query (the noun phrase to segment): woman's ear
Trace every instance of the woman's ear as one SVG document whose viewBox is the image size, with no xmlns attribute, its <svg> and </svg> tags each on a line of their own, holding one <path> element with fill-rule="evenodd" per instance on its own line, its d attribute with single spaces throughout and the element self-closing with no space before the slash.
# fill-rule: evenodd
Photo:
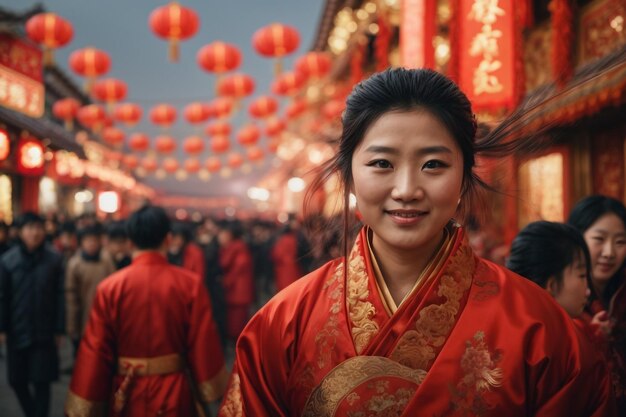
<svg viewBox="0 0 626 417">
<path fill-rule="evenodd" d="M 555 277 L 551 276 L 553 277 L 549 277 L 546 283 L 545 289 L 554 297 L 558 296 L 559 290 L 559 284 Z"/>
</svg>

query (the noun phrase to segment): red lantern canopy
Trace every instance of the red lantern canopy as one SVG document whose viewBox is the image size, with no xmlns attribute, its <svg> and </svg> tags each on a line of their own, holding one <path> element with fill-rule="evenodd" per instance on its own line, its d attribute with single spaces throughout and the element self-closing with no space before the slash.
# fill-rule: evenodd
<svg viewBox="0 0 626 417">
<path fill-rule="evenodd" d="M 108 127 L 103 130 L 102 135 L 105 142 L 112 146 L 117 147 L 122 145 L 124 141 L 125 137 L 125 133 L 121 130 L 117 128 L 113 127 Z"/>
<path fill-rule="evenodd" d="M 189 174 L 193 174 L 198 172 L 200 170 L 201 166 L 200 162 L 196 159 L 195 158 L 193 159 L 188 159 L 184 161 L 184 168 Z"/>
<path fill-rule="evenodd" d="M 285 109 L 285 114 L 288 119 L 294 119 L 302 115 L 306 111 L 308 106 L 305 100 L 297 99 L 292 101 Z"/>
<path fill-rule="evenodd" d="M 268 57 L 280 58 L 290 54 L 298 48 L 300 41 L 300 37 L 298 31 L 293 27 L 286 25 L 277 23 L 273 23 L 258 30 L 254 33 L 252 40 L 253 45 L 257 52 L 263 56 Z M 277 61 L 275 70 L 277 74 L 281 72 L 281 62 Z"/>
<path fill-rule="evenodd" d="M 225 118 L 229 117 L 232 113 L 234 109 L 234 104 L 235 104 L 233 99 L 229 97 L 218 97 L 209 104 L 212 112 L 218 119 Z"/>
<path fill-rule="evenodd" d="M 131 135 L 129 139 L 129 146 L 131 150 L 138 152 L 144 152 L 149 149 L 150 141 L 148 135 L 139 132 Z"/>
<path fill-rule="evenodd" d="M 283 120 L 279 119 L 270 119 L 267 123 L 265 129 L 266 135 L 270 137 L 272 137 L 276 136 L 280 134 L 284 131 L 286 127 L 286 123 Z"/>
<path fill-rule="evenodd" d="M 172 174 L 174 173 L 178 170 L 179 164 L 177 160 L 173 158 L 167 158 L 163 160 L 162 164 L 162 168 L 168 173 Z"/>
<path fill-rule="evenodd" d="M 106 102 L 110 110 L 113 111 L 113 105 L 126 97 L 127 93 L 127 87 L 126 83 L 118 79 L 112 78 L 98 80 L 94 85 L 93 90 L 93 95 L 99 100 Z"/>
<path fill-rule="evenodd" d="M 168 127 L 172 125 L 175 121 L 177 116 L 177 112 L 175 108 L 168 104 L 160 104 L 153 107 L 150 111 L 150 118 L 153 123 L 162 127 Z"/>
<path fill-rule="evenodd" d="M 69 65 L 71 69 L 79 75 L 87 78 L 87 82 L 85 86 L 87 92 L 91 92 L 91 87 L 95 78 L 104 75 L 110 70 L 111 62 L 109 55 L 105 52 L 95 48 L 89 47 L 74 51 L 69 58 Z"/>
<path fill-rule="evenodd" d="M 236 69 L 240 66 L 242 59 L 241 54 L 238 48 L 231 44 L 219 41 L 216 41 L 202 47 L 198 52 L 196 57 L 199 66 L 207 72 L 213 72 L 219 74 L 231 71 Z"/>
<path fill-rule="evenodd" d="M 7 131 L 3 129 L 0 129 L 0 161 L 3 161 L 7 159 L 10 153 L 10 142 Z"/>
<path fill-rule="evenodd" d="M 247 150 L 247 156 L 250 161 L 254 162 L 262 160 L 264 155 L 261 149 L 254 147 Z"/>
<path fill-rule="evenodd" d="M 209 157 L 205 162 L 205 166 L 208 171 L 212 173 L 218 172 L 220 170 L 221 166 L 221 162 L 219 158 L 215 157 Z"/>
<path fill-rule="evenodd" d="M 248 124 L 241 128 L 237 133 L 237 139 L 240 144 L 244 146 L 248 146 L 256 144 L 261 134 L 259 129 L 256 125 L 252 124 Z"/>
<path fill-rule="evenodd" d="M 44 146 L 37 139 L 30 137 L 20 139 L 17 148 L 17 172 L 23 175 L 36 176 L 43 175 L 44 171 L 45 159 L 44 155 L 45 151 Z"/>
<path fill-rule="evenodd" d="M 127 168 L 132 170 L 138 167 L 139 163 L 139 159 L 134 155 L 127 155 L 123 157 L 123 162 L 124 164 Z"/>
<path fill-rule="evenodd" d="M 187 39 L 195 35 L 199 27 L 199 19 L 196 13 L 191 8 L 183 7 L 174 1 L 166 5 L 159 7 L 150 14 L 149 20 L 149 24 L 153 32 L 158 36 L 169 41 L 170 48 L 169 51 L 169 57 L 170 61 L 178 61 L 179 53 L 179 41 Z"/>
<path fill-rule="evenodd" d="M 193 102 L 186 106 L 184 110 L 184 116 L 187 121 L 192 124 L 202 123 L 206 121 L 210 118 L 212 114 L 212 110 L 210 106 L 205 103 L 197 102 Z"/>
<path fill-rule="evenodd" d="M 157 168 L 158 165 L 156 160 L 153 158 L 147 158 L 142 161 L 142 166 L 145 171 L 150 172 L 154 172 Z"/>
<path fill-rule="evenodd" d="M 223 122 L 218 121 L 208 125 L 205 129 L 205 133 L 209 136 L 228 136 L 231 132 L 231 126 L 229 123 Z"/>
<path fill-rule="evenodd" d="M 238 153 L 230 153 L 228 157 L 228 165 L 232 168 L 237 168 L 243 164 L 244 160 L 242 156 Z"/>
<path fill-rule="evenodd" d="M 183 144 L 183 148 L 185 152 L 192 155 L 200 153 L 204 150 L 204 143 L 203 139 L 198 136 L 191 136 L 186 138 Z"/>
<path fill-rule="evenodd" d="M 303 86 L 306 80 L 304 76 L 298 72 L 287 72 L 280 75 L 272 84 L 271 89 L 273 93 L 282 96 L 291 96 L 297 94 Z"/>
<path fill-rule="evenodd" d="M 343 112 L 345 108 L 345 101 L 337 100 L 332 100 L 323 105 L 322 112 L 325 118 L 329 120 L 340 120 Z"/>
<path fill-rule="evenodd" d="M 77 118 L 80 123 L 84 126 L 90 128 L 94 130 L 99 130 L 105 123 L 106 113 L 103 107 L 99 105 L 93 104 L 89 104 L 91 105 L 84 106 L 78 109 L 77 114 Z"/>
<path fill-rule="evenodd" d="M 119 105 L 115 108 L 114 115 L 114 119 L 123 123 L 130 126 L 133 126 L 139 122 L 142 116 L 143 112 L 142 108 L 138 105 L 133 103 L 124 103 Z"/>
<path fill-rule="evenodd" d="M 176 141 L 170 136 L 163 135 L 161 136 L 157 136 L 155 140 L 155 148 L 159 153 L 164 154 L 169 154 L 173 152 L 176 148 Z"/>
<path fill-rule="evenodd" d="M 255 100 L 251 103 L 248 109 L 251 116 L 255 118 L 264 118 L 268 117 L 272 115 L 276 112 L 278 108 L 278 104 L 277 100 L 272 97 L 268 96 L 261 96 Z"/>
<path fill-rule="evenodd" d="M 269 141 L 268 146 L 268 151 L 271 153 L 276 153 L 277 150 L 279 145 L 280 145 L 280 140 L 276 138 L 273 138 Z"/>
<path fill-rule="evenodd" d="M 49 65 L 53 63 L 53 50 L 63 46 L 70 42 L 73 37 L 73 29 L 71 23 L 54 13 L 40 13 L 31 17 L 26 23 L 25 29 L 27 34 L 30 39 L 44 47 L 44 64 Z"/>
<path fill-rule="evenodd" d="M 254 92 L 255 84 L 253 78 L 245 74 L 233 74 L 222 79 L 218 82 L 217 91 L 220 96 L 235 97 L 233 98 L 239 99 L 250 95 Z"/>
<path fill-rule="evenodd" d="M 64 120 L 66 129 L 70 131 L 73 127 L 73 121 L 77 114 L 80 107 L 80 103 L 78 100 L 71 98 L 65 98 L 56 101 L 53 105 L 52 110 L 54 116 L 62 120 Z"/>
<path fill-rule="evenodd" d="M 327 75 L 331 68 L 332 62 L 328 53 L 322 52 L 309 52 L 297 60 L 295 64 L 296 71 L 301 74 L 306 78 L 319 79 Z"/>
<path fill-rule="evenodd" d="M 218 154 L 221 153 L 226 152 L 230 147 L 230 142 L 227 136 L 215 136 L 211 141 L 211 148 L 213 152 Z"/>
</svg>

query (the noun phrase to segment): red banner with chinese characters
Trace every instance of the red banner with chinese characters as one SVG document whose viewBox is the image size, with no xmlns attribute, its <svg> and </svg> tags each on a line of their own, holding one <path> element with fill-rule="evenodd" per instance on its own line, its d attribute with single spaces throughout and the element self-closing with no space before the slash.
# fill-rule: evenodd
<svg viewBox="0 0 626 417">
<path fill-rule="evenodd" d="M 43 73 L 42 52 L 36 47 L 7 34 L 0 34 L 0 105 L 20 112 L 32 117 L 42 117 L 44 110 L 44 85 L 42 81 Z"/>
<path fill-rule="evenodd" d="M 487 111 L 498 112 L 507 109 L 512 109 L 516 104 L 515 53 L 516 44 L 515 37 L 516 19 L 512 0 L 460 0 L 458 21 L 459 27 L 459 84 L 472 103 L 475 112 Z"/>
</svg>

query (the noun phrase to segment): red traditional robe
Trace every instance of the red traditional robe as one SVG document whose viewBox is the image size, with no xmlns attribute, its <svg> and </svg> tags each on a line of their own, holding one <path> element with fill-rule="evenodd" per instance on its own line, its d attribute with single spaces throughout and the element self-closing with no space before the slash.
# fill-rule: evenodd
<svg viewBox="0 0 626 417">
<path fill-rule="evenodd" d="M 247 245 L 242 240 L 236 239 L 220 249 L 219 262 L 223 272 L 223 284 L 227 306 L 227 333 L 231 339 L 236 340 L 248 321 L 250 308 L 255 299 L 255 289 L 253 277 L 253 260 Z"/>
<path fill-rule="evenodd" d="M 578 335 L 570 319 L 546 292 L 532 283 L 499 266 L 474 256 L 461 229 L 450 226 L 446 240 L 405 300 L 396 307 L 377 267 L 369 245 L 367 228 L 361 232 L 351 252 L 346 273 L 340 260 L 333 261 L 298 281 L 276 296 L 253 317 L 238 341 L 235 365 L 219 416 L 364 416 L 530 416 L 561 417 L 614 415 L 614 404 L 604 363 Z"/>
<path fill-rule="evenodd" d="M 285 233 L 279 237 L 272 249 L 271 256 L 273 261 L 276 290 L 280 291 L 288 286 L 304 275 L 297 261 L 297 236 L 293 233 Z"/>
<path fill-rule="evenodd" d="M 190 388 L 190 376 L 194 380 L 201 401 L 209 402 L 221 397 L 227 377 L 218 334 L 212 318 L 209 296 L 199 276 L 168 263 L 165 257 L 156 252 L 147 252 L 136 257 L 130 266 L 108 277 L 98 286 L 87 327 L 78 352 L 66 405 L 66 416 L 80 416 L 110 415 L 139 417 L 144 416 L 194 416 L 196 411 Z M 187 364 L 187 371 L 161 372 L 156 368 L 166 368 L 172 364 L 155 362 L 163 358 L 176 358 L 178 353 Z M 119 364 L 122 358 L 129 358 L 130 365 L 138 364 L 137 376 L 130 378 L 120 373 Z M 121 412 L 115 413 L 114 393 L 125 399 Z M 151 371 L 162 374 L 140 375 L 149 361 L 155 365 Z"/>
<path fill-rule="evenodd" d="M 201 248 L 197 244 L 190 242 L 185 245 L 183 257 L 182 267 L 197 274 L 204 280 L 206 276 L 206 267 L 204 255 Z"/>
</svg>

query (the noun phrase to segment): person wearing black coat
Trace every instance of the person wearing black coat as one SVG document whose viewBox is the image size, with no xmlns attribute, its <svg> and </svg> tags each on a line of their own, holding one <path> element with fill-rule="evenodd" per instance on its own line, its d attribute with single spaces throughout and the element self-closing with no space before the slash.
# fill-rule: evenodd
<svg viewBox="0 0 626 417">
<path fill-rule="evenodd" d="M 33 213 L 24 213 L 18 220 L 20 242 L 0 257 L 0 338 L 6 338 L 7 351 L 8 379 L 26 416 L 31 417 L 47 416 L 49 413 L 51 382 L 57 380 L 59 374 L 58 345 L 59 337 L 64 333 L 64 315 L 63 260 L 61 256 L 46 244 L 43 219 Z"/>
</svg>

